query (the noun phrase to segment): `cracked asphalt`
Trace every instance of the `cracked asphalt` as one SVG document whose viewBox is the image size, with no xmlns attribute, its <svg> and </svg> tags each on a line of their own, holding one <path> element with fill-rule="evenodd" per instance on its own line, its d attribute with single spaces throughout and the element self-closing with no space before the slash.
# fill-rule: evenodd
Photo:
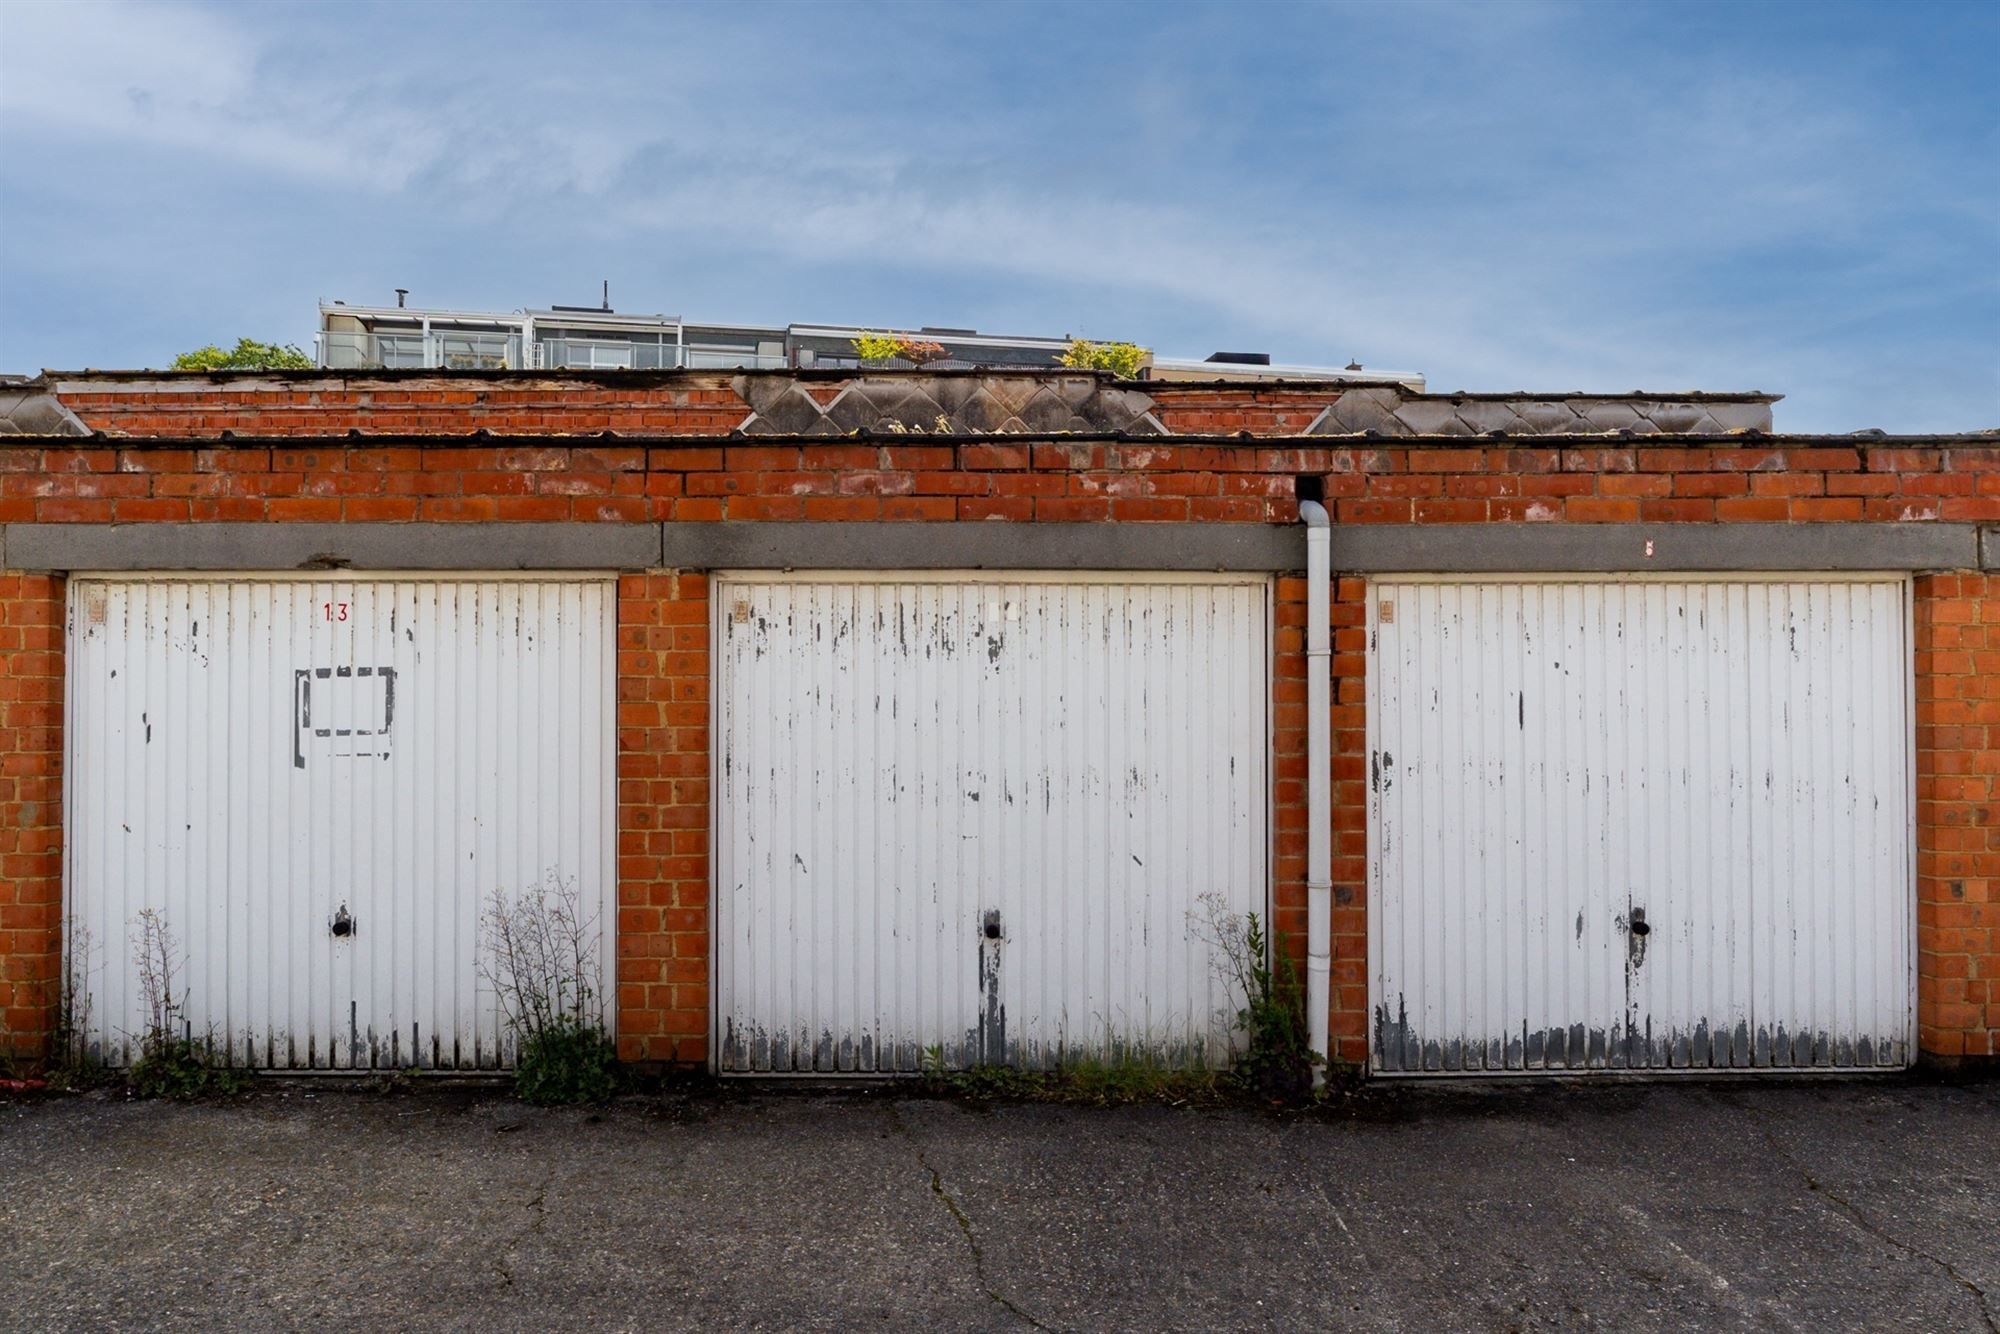
<svg viewBox="0 0 2000 1334">
<path fill-rule="evenodd" d="M 491 1090 L 461 1087 L 392 1094 L 296 1083 L 209 1105 L 132 1104 L 102 1095 L 0 1102 L 0 1326 L 11 1329 L 103 1327 L 680 1328 L 1184 1329 L 1342 1327 L 1421 1330 L 1561 1327 L 1994 1330 L 2000 1313 L 2000 1084 L 1740 1082 L 1374 1089 L 1340 1112 L 1310 1115 L 1156 1106 L 1100 1109 L 924 1100 L 893 1088 L 782 1094 L 730 1087 L 626 1099 L 598 1111 L 528 1109 Z"/>
</svg>

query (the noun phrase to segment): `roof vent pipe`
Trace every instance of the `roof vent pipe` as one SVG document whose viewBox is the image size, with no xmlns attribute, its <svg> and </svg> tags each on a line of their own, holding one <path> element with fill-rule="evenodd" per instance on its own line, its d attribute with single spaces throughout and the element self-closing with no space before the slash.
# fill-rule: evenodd
<svg viewBox="0 0 2000 1334">
<path fill-rule="evenodd" d="M 410 289 L 400 288 L 394 289 L 397 299 L 397 306 L 400 310 L 406 307 L 406 299 Z"/>
<path fill-rule="evenodd" d="M 1307 1004 L 1310 1045 L 1322 1060 L 1314 1074 L 1316 1085 L 1323 1084 L 1332 1059 L 1330 1034 L 1331 908 L 1331 737 L 1330 516 L 1322 503 L 1301 499 L 1298 514 L 1307 527 L 1307 612 L 1306 631 L 1308 784 L 1307 891 L 1308 895 Z"/>
</svg>

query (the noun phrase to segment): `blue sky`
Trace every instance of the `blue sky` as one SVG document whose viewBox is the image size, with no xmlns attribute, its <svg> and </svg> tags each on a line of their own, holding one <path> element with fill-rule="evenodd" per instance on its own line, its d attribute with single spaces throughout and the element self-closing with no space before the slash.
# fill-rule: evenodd
<svg viewBox="0 0 2000 1334">
<path fill-rule="evenodd" d="M 159 365 L 183 348 L 242 335 L 309 344 L 319 297 L 385 304 L 405 285 L 416 303 L 502 309 L 593 300 L 606 277 L 617 308 L 725 320 L 823 320 L 1132 338 L 1171 356 L 1268 349 L 1280 360 L 1422 369 L 1435 389 L 1760 389 L 1783 393 L 1782 429 L 1976 429 L 2000 424 L 2000 4 L 1411 4 L 599 5 L 34 4 L 0 6 L 0 370 Z"/>
</svg>

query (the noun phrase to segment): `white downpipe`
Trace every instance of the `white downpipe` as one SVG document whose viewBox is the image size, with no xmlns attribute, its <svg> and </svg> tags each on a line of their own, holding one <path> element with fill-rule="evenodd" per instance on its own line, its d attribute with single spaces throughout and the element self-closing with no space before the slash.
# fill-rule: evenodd
<svg viewBox="0 0 2000 1334">
<path fill-rule="evenodd" d="M 1307 890 L 1308 906 L 1307 1003 L 1310 1043 L 1323 1060 L 1315 1073 L 1315 1083 L 1323 1083 L 1332 1058 L 1330 1034 L 1331 912 L 1331 731 L 1330 518 L 1323 504 L 1303 500 L 1299 506 L 1300 519 L 1307 525 L 1307 603 L 1306 626 L 1308 790 Z"/>
</svg>

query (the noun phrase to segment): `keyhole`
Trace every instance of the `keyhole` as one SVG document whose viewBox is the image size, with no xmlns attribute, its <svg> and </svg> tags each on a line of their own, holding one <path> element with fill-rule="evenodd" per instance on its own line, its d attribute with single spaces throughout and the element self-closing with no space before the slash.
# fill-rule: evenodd
<svg viewBox="0 0 2000 1334">
<path fill-rule="evenodd" d="M 1642 939 L 1650 933 L 1650 927 L 1646 920 L 1644 908 L 1635 908 L 1631 910 L 1630 923 L 1631 934 Z"/>
<path fill-rule="evenodd" d="M 1000 940 L 1002 933 L 1001 918 L 998 910 L 989 910 L 984 914 L 983 932 L 986 939 L 993 940 Z"/>
<path fill-rule="evenodd" d="M 337 911 L 331 923 L 331 932 L 334 936 L 344 938 L 352 935 L 354 931 L 354 923 L 344 903 Z"/>
</svg>

